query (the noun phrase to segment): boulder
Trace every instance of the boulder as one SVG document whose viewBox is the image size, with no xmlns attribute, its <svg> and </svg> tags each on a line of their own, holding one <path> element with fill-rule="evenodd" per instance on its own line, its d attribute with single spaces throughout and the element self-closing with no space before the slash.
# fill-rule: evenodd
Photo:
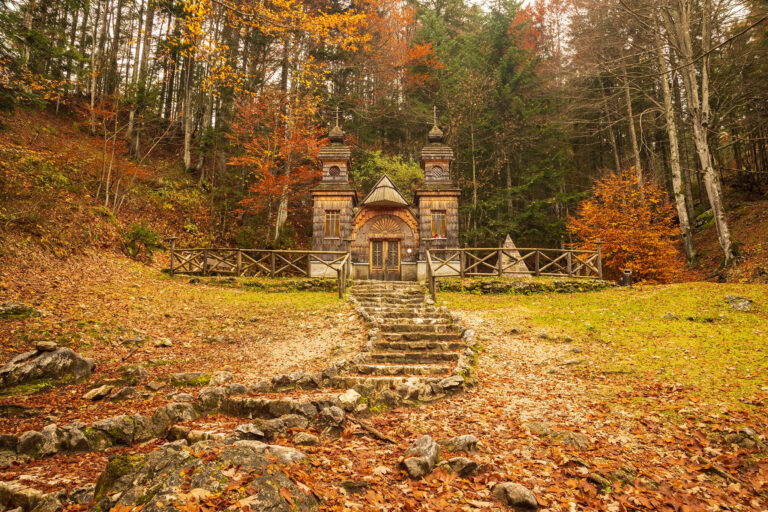
<svg viewBox="0 0 768 512">
<path fill-rule="evenodd" d="M 138 397 L 138 393 L 135 387 L 131 386 L 126 386 L 117 391 L 111 398 L 112 401 L 122 401 L 127 400 L 134 399 Z"/>
<path fill-rule="evenodd" d="M 39 316 L 40 312 L 32 306 L 18 302 L 5 302 L 0 304 L 0 319 L 20 319 L 35 316 Z"/>
<path fill-rule="evenodd" d="M 726 301 L 732 309 L 742 312 L 748 312 L 752 311 L 754 303 L 751 299 L 744 297 L 732 295 L 727 295 L 725 298 Z"/>
<path fill-rule="evenodd" d="M 95 363 L 91 360 L 83 358 L 68 348 L 59 348 L 52 351 L 41 352 L 37 350 L 24 353 L 17 356 L 0 369 L 0 388 L 5 388 L 42 381 L 61 384 L 89 379 L 95 367 Z"/>
<path fill-rule="evenodd" d="M 474 461 L 465 457 L 454 457 L 446 461 L 445 464 L 451 472 L 455 473 L 462 477 L 466 477 L 475 474 L 479 468 L 478 464 Z"/>
<path fill-rule="evenodd" d="M 210 386 L 220 386 L 232 380 L 233 376 L 231 372 L 225 371 L 218 371 L 213 373 L 210 380 Z"/>
<path fill-rule="evenodd" d="M 459 375 L 454 375 L 444 379 L 439 382 L 439 386 L 444 390 L 455 389 L 460 387 L 464 384 L 464 379 Z"/>
<path fill-rule="evenodd" d="M 409 447 L 404 454 L 405 458 L 401 463 L 401 468 L 405 470 L 411 478 L 417 479 L 427 475 L 434 469 L 440 454 L 440 447 L 430 436 L 426 435 L 420 438 Z"/>
<path fill-rule="evenodd" d="M 252 423 L 239 425 L 235 430 L 235 437 L 240 440 L 256 440 L 265 438 L 265 432 Z"/>
<path fill-rule="evenodd" d="M 58 348 L 58 344 L 53 341 L 40 341 L 35 344 L 35 349 L 39 352 L 50 352 L 54 351 Z"/>
<path fill-rule="evenodd" d="M 293 438 L 293 442 L 297 445 L 310 446 L 314 446 L 318 445 L 320 441 L 318 437 L 312 434 L 304 432 L 297 432 Z"/>
<path fill-rule="evenodd" d="M 463 435 L 440 441 L 440 444 L 449 451 L 454 452 L 458 451 L 471 452 L 475 451 L 478 440 L 474 435 Z"/>
<path fill-rule="evenodd" d="M 87 484 L 84 486 L 73 489 L 69 496 L 69 501 L 76 505 L 86 505 L 90 504 L 93 500 L 95 489 L 95 484 Z"/>
<path fill-rule="evenodd" d="M 83 395 L 83 398 L 87 400 L 97 401 L 109 395 L 113 388 L 113 386 L 105 384 L 105 385 L 100 386 L 92 389 Z"/>
<path fill-rule="evenodd" d="M 358 392 L 353 389 L 349 389 L 338 396 L 342 409 L 349 412 L 354 411 L 357 405 L 362 397 Z"/>
<path fill-rule="evenodd" d="M 170 384 L 177 387 L 192 386 L 205 386 L 210 382 L 211 378 L 209 375 L 201 372 L 183 372 L 172 374 L 169 379 Z"/>
<path fill-rule="evenodd" d="M 519 484 L 511 482 L 503 482 L 495 485 L 492 490 L 493 495 L 504 504 L 519 512 L 538 509 L 538 503 L 534 493 L 525 487 Z"/>
</svg>

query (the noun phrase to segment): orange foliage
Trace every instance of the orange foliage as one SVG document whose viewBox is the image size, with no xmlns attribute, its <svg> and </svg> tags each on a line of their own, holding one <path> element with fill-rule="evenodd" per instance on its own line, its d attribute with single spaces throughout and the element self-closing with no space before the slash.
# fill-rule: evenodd
<svg viewBox="0 0 768 512">
<path fill-rule="evenodd" d="M 290 203 L 307 194 L 309 186 L 320 176 L 315 160 L 321 141 L 321 129 L 315 122 L 316 107 L 295 105 L 291 108 L 285 109 L 282 93 L 267 91 L 257 98 L 250 98 L 241 102 L 238 108 L 231 138 L 240 151 L 238 155 L 229 160 L 229 165 L 243 166 L 249 170 L 249 183 L 247 196 L 240 203 L 243 210 L 251 213 L 274 212 L 278 202 L 285 197 Z M 288 114 L 282 114 L 286 109 Z"/>
<path fill-rule="evenodd" d="M 677 241 L 678 230 L 675 224 L 675 212 L 664 191 L 654 183 L 639 187 L 634 168 L 618 173 L 614 173 L 597 182 L 592 197 L 581 204 L 576 217 L 569 218 L 568 229 L 581 243 L 576 244 L 576 248 L 593 249 L 595 240 L 600 239 L 603 243 L 603 267 L 606 278 L 617 279 L 624 269 L 630 269 L 636 278 L 644 281 L 665 283 L 681 279 L 684 269 L 684 258 Z"/>
</svg>

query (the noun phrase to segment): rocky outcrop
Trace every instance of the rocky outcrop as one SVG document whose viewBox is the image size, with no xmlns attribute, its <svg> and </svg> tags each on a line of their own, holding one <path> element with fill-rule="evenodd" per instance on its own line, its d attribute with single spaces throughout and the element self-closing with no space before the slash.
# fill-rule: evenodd
<svg viewBox="0 0 768 512">
<path fill-rule="evenodd" d="M 289 464 L 302 460 L 306 455 L 292 448 L 269 445 L 255 441 L 239 441 L 232 443 L 204 441 L 188 446 L 186 441 L 177 441 L 165 445 L 145 456 L 124 455 L 113 458 L 98 480 L 95 491 L 96 505 L 103 511 L 119 506 L 129 509 L 140 507 L 147 512 L 184 509 L 186 503 L 201 504 L 212 510 L 239 509 L 282 511 L 308 511 L 316 509 L 318 504 L 313 495 L 304 493 L 283 472 L 268 469 L 275 459 L 280 464 Z"/>
<path fill-rule="evenodd" d="M 46 345 L 41 345 L 35 350 L 18 355 L 0 369 L 0 389 L 41 382 L 53 385 L 80 381 L 90 378 L 95 366 L 94 361 L 82 357 L 69 348 L 57 348 Z"/>
</svg>

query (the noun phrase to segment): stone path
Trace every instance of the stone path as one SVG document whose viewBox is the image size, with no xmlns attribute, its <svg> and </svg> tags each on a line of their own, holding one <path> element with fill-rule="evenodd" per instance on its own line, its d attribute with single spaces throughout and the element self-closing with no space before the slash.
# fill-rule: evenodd
<svg viewBox="0 0 768 512">
<path fill-rule="evenodd" d="M 358 311 L 369 323 L 372 328 L 370 341 L 364 353 L 355 360 L 348 373 L 336 380 L 337 387 L 353 387 L 362 383 L 377 389 L 394 388 L 411 377 L 419 377 L 422 382 L 437 383 L 451 376 L 458 364 L 466 347 L 466 342 L 462 337 L 464 330 L 446 309 L 427 304 L 424 289 L 420 284 L 412 282 L 391 282 L 369 281 L 355 284 L 351 293 L 351 299 L 358 307 Z"/>
</svg>

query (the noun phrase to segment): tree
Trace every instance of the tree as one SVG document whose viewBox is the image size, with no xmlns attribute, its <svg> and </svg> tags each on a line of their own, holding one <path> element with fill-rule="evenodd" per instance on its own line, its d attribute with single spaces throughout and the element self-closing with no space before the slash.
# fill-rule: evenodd
<svg viewBox="0 0 768 512">
<path fill-rule="evenodd" d="M 665 283 L 680 279 L 684 269 L 683 258 L 676 239 L 675 212 L 663 189 L 652 183 L 640 183 L 634 169 L 611 174 L 596 183 L 592 197 L 581 203 L 575 216 L 569 219 L 568 228 L 576 240 L 575 247 L 585 249 L 592 248 L 597 238 L 603 242 L 603 265 L 605 277 L 617 280 L 623 270 L 630 269 L 637 278 L 645 281 Z"/>
</svg>

